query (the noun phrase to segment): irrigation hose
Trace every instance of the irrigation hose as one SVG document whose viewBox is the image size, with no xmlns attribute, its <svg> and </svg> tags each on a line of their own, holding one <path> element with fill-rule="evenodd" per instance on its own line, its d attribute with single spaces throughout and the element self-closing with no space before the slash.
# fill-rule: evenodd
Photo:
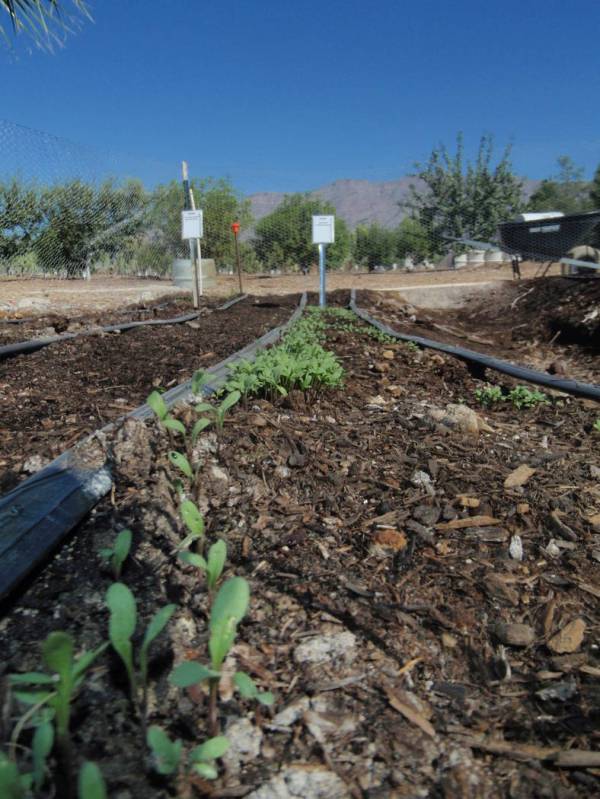
<svg viewBox="0 0 600 799">
<path fill-rule="evenodd" d="M 517 365 L 510 362 L 467 349 L 425 338 L 401 333 L 372 317 L 365 311 L 356 305 L 356 290 L 352 289 L 349 307 L 359 317 L 382 332 L 396 339 L 414 343 L 422 347 L 436 350 L 457 358 L 465 362 L 478 364 L 482 367 L 492 369 L 523 381 L 539 385 L 575 396 L 600 402 L 600 386 L 561 378 L 526 367 Z"/>
<path fill-rule="evenodd" d="M 180 324 L 197 318 L 202 315 L 203 310 L 167 319 L 156 319 L 137 321 L 131 321 L 113 325 L 103 326 L 90 331 L 83 331 L 21 342 L 8 345 L 0 346 L 0 360 L 36 351 L 52 344 L 70 340 L 76 337 L 94 335 L 102 333 L 124 332 L 138 327 Z M 225 310 L 249 296 L 243 293 L 215 309 L 221 311 Z"/>
</svg>

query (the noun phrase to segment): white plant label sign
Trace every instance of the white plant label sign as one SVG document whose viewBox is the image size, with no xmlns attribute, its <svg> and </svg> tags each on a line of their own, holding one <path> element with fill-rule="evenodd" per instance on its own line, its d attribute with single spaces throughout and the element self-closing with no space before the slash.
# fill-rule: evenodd
<svg viewBox="0 0 600 799">
<path fill-rule="evenodd" d="M 184 210 L 181 215 L 182 223 L 182 239 L 199 239 L 203 237 L 203 214 L 202 210 Z"/>
<path fill-rule="evenodd" d="M 328 215 L 318 216 L 312 216 L 312 244 L 330 244 L 334 243 L 335 237 L 334 233 L 335 223 L 335 217 L 332 215 Z"/>
</svg>

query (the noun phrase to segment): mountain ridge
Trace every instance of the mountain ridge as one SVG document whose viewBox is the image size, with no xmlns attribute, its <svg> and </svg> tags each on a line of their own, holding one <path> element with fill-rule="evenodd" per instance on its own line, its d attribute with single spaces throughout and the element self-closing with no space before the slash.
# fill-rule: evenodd
<svg viewBox="0 0 600 799">
<path fill-rule="evenodd" d="M 422 190 L 425 184 L 417 177 L 405 176 L 394 180 L 377 182 L 361 179 L 339 179 L 306 193 L 312 198 L 318 198 L 331 202 L 336 209 L 336 213 L 353 229 L 362 224 L 367 225 L 375 223 L 385 228 L 395 228 L 407 215 L 407 209 L 402 207 L 410 196 L 410 186 L 414 185 L 417 190 Z M 288 193 L 280 192 L 257 192 L 249 196 L 253 216 L 256 222 L 275 210 Z M 523 194 L 525 198 L 529 197 L 541 181 L 523 179 Z"/>
</svg>

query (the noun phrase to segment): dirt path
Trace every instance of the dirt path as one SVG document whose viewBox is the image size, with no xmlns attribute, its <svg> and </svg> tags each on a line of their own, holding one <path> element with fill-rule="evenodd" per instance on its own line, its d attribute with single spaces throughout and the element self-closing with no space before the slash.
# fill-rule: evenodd
<svg viewBox="0 0 600 799">
<path fill-rule="evenodd" d="M 149 302 L 163 295 L 177 295 L 182 293 L 167 280 L 139 280 L 123 278 L 94 278 L 90 281 L 40 280 L 0 280 L 0 317 L 49 313 L 73 314 L 82 311 L 105 310 L 132 303 Z M 412 286 L 452 283 L 472 283 L 513 280 L 510 264 L 499 267 L 485 267 L 452 271 L 406 273 L 402 272 L 368 273 L 328 272 L 327 279 L 327 290 L 358 288 L 376 291 Z M 244 275 L 244 290 L 254 295 L 298 293 L 319 290 L 319 275 L 314 271 L 308 276 L 296 275 L 266 276 Z M 227 297 L 238 293 L 237 276 L 218 276 L 215 287 L 206 292 L 210 296 Z M 538 269 L 538 264 L 522 264 L 523 277 L 532 277 Z M 559 274 L 559 266 L 554 266 L 551 274 Z"/>
</svg>

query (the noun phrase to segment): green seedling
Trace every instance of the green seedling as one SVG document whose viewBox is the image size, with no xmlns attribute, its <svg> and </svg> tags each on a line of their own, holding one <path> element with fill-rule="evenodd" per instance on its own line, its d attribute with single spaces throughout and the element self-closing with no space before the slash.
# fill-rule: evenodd
<svg viewBox="0 0 600 799">
<path fill-rule="evenodd" d="M 78 799 L 107 799 L 108 796 L 104 779 L 98 766 L 91 762 L 85 762 L 80 770 L 78 784 Z"/>
<path fill-rule="evenodd" d="M 257 686 L 250 676 L 244 672 L 236 672 L 234 676 L 234 682 L 243 698 L 256 700 L 262 704 L 268 706 L 272 705 L 274 701 L 274 696 L 270 691 L 266 692 L 260 692 Z"/>
<path fill-rule="evenodd" d="M 193 480 L 194 476 L 193 470 L 186 456 L 177 451 L 169 451 L 168 456 L 170 463 L 178 469 L 183 474 L 190 479 Z"/>
<path fill-rule="evenodd" d="M 68 784 L 71 767 L 69 728 L 72 701 L 84 678 L 86 672 L 100 653 L 106 649 L 107 643 L 90 652 L 85 652 L 77 658 L 74 657 L 74 642 L 72 637 L 64 632 L 52 632 L 46 639 L 42 648 L 42 658 L 45 665 L 51 673 L 35 672 L 11 675 L 10 679 L 16 699 L 31 705 L 31 710 L 21 721 L 21 730 L 28 715 L 31 718 L 44 707 L 49 708 L 54 721 L 57 745 L 62 762 L 65 784 Z M 42 730 L 35 736 L 33 781 L 37 783 L 42 777 L 46 757 L 52 747 L 53 737 L 45 725 L 48 720 L 47 715 L 41 724 Z M 36 686 L 35 690 L 21 690 L 22 685 Z M 70 790 L 66 787 L 65 794 Z"/>
<path fill-rule="evenodd" d="M 593 429 L 598 432 L 600 432 L 600 418 L 597 418 L 593 425 Z"/>
<path fill-rule="evenodd" d="M 132 532 L 128 529 L 124 529 L 118 533 L 112 548 L 102 548 L 99 553 L 100 557 L 108 563 L 112 569 L 115 580 L 119 580 L 123 565 L 129 554 L 131 548 L 132 538 Z"/>
<path fill-rule="evenodd" d="M 32 774 L 20 774 L 17 764 L 8 758 L 4 753 L 0 751 L 0 796 L 4 799 L 26 799 L 32 786 Z"/>
<path fill-rule="evenodd" d="M 149 729 L 146 737 L 147 743 L 152 753 L 155 770 L 160 774 L 165 775 L 170 775 L 176 772 L 179 768 L 181 760 L 183 746 L 181 740 L 171 741 L 165 731 L 160 727 L 156 725 L 152 725 Z"/>
<path fill-rule="evenodd" d="M 172 741 L 163 729 L 157 726 L 151 726 L 148 732 L 147 742 L 152 754 L 156 771 L 161 774 L 167 776 L 174 774 L 180 769 L 183 759 L 183 748 L 181 740 Z M 192 771 L 209 780 L 214 780 L 219 776 L 214 762 L 224 755 L 229 747 L 229 741 L 224 736 L 216 736 L 191 750 L 189 754 L 189 765 Z"/>
<path fill-rule="evenodd" d="M 229 747 L 229 742 L 227 738 L 223 736 L 216 736 L 191 750 L 189 758 L 192 769 L 194 771 L 205 779 L 212 780 L 217 779 L 218 773 L 214 762 L 219 758 L 223 756 Z"/>
<path fill-rule="evenodd" d="M 43 787 L 46 777 L 46 763 L 54 743 L 54 729 L 50 721 L 43 720 L 36 726 L 31 745 L 32 765 L 31 773 L 21 774 L 16 762 L 0 751 L 0 797 L 23 798 L 30 796 L 30 791 L 39 792 Z"/>
<path fill-rule="evenodd" d="M 549 400 L 545 394 L 536 390 L 531 391 L 526 386 L 517 386 L 509 392 L 507 399 L 518 409 L 534 407 L 539 404 L 549 404 Z"/>
<path fill-rule="evenodd" d="M 170 415 L 168 407 L 160 393 L 154 390 L 148 397 L 146 401 L 149 406 L 156 416 L 160 424 L 170 431 L 176 432 L 185 436 L 186 430 L 182 422 L 176 419 Z"/>
<path fill-rule="evenodd" d="M 199 569 L 206 573 L 207 577 L 207 586 L 211 594 L 215 589 L 218 581 L 223 571 L 227 554 L 227 550 L 226 543 L 220 539 L 209 548 L 207 559 L 196 553 L 192 552 L 180 552 L 179 557 L 182 561 Z"/>
<path fill-rule="evenodd" d="M 203 538 L 205 527 L 204 519 L 197 507 L 192 501 L 186 499 L 181 502 L 180 509 L 181 516 L 188 530 L 188 534 L 177 547 L 181 550 L 189 548 L 193 543 Z"/>
<path fill-rule="evenodd" d="M 483 388 L 476 389 L 474 393 L 476 398 L 480 404 L 486 407 L 490 407 L 505 400 L 501 387 L 488 385 Z"/>
<path fill-rule="evenodd" d="M 222 431 L 224 426 L 224 421 L 226 413 L 241 399 L 241 392 L 238 390 L 233 390 L 227 394 L 222 402 L 214 409 L 216 426 L 219 431 Z"/>
<path fill-rule="evenodd" d="M 191 661 L 182 664 L 171 673 L 169 679 L 172 684 L 182 688 L 190 687 L 205 680 L 209 681 L 209 725 L 213 736 L 218 734 L 217 703 L 217 692 L 223 663 L 233 644 L 237 631 L 237 626 L 246 614 L 249 601 L 249 586 L 246 580 L 240 577 L 234 577 L 226 581 L 219 590 L 212 605 L 209 626 L 209 639 L 210 667 L 197 662 Z"/>
<path fill-rule="evenodd" d="M 204 386 L 210 382 L 210 375 L 202 370 L 198 370 L 192 375 L 191 386 L 191 390 L 193 395 L 198 396 L 202 395 Z"/>
<path fill-rule="evenodd" d="M 121 659 L 126 669 L 129 681 L 131 701 L 138 711 L 145 729 L 145 724 L 147 703 L 148 659 L 150 646 L 167 625 L 176 608 L 174 604 L 166 605 L 155 614 L 147 628 L 138 656 L 139 675 L 136 671 L 134 663 L 132 639 L 137 623 L 137 611 L 135 599 L 129 588 L 122 583 L 116 582 L 109 587 L 106 598 L 110 613 L 109 626 L 109 636 L 111 644 Z M 142 686 L 142 696 L 140 701 L 138 694 L 138 682 Z"/>
</svg>

